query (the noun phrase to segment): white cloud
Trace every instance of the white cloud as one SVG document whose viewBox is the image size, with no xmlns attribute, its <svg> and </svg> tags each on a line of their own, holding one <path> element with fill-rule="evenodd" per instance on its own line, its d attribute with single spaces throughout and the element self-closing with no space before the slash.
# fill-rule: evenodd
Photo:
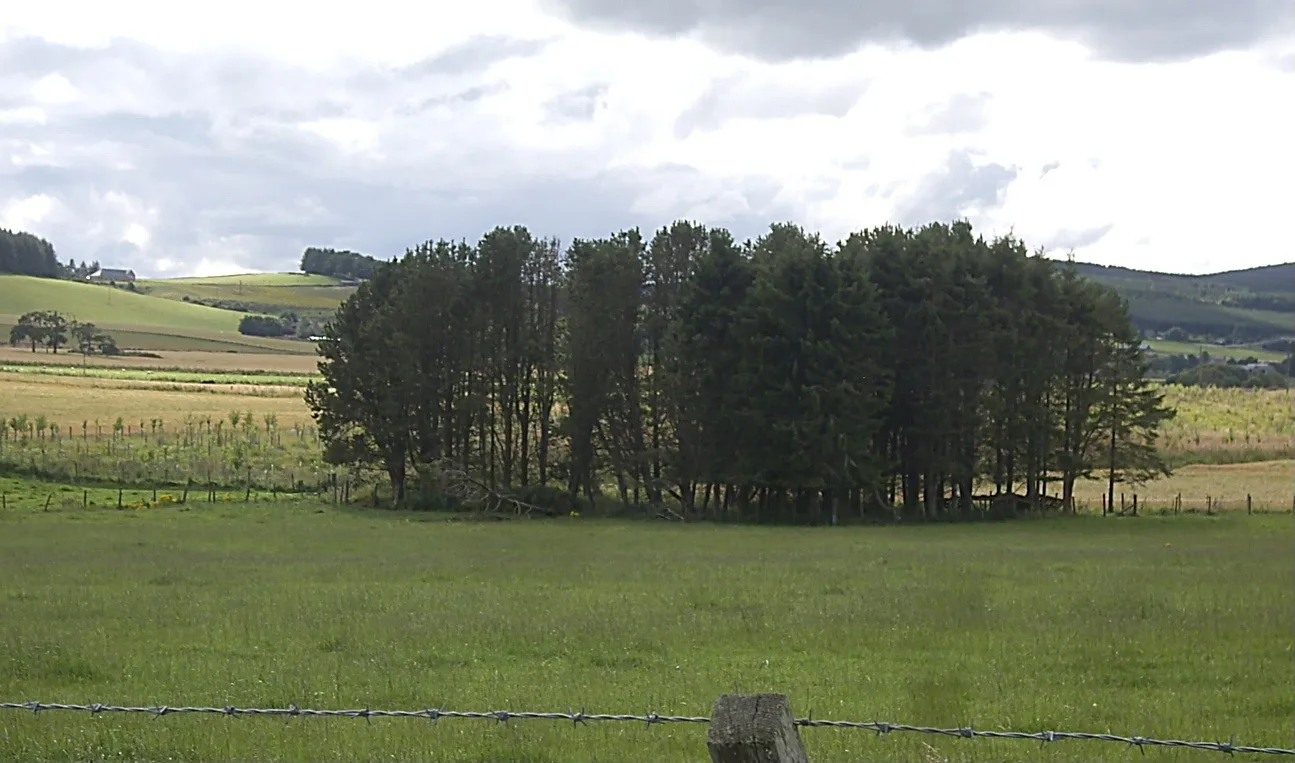
<svg viewBox="0 0 1295 763">
<path fill-rule="evenodd" d="M 1292 260 L 1282 243 L 1290 194 L 1281 191 L 1295 171 L 1295 97 L 1295 42 L 1286 34 L 1217 53 L 1154 63 L 1098 58 L 1083 43 L 1029 30 L 973 34 L 945 46 L 868 45 L 851 53 L 809 61 L 748 59 L 687 39 L 585 29 L 545 15 L 527 0 L 416 7 L 374 0 L 360 14 L 320 13 L 307 3 L 152 3 L 141 0 L 102 8 L 88 3 L 30 3 L 6 12 L 0 32 L 0 211 L 53 241 L 63 257 L 116 259 L 144 274 L 290 269 L 305 245 L 349 246 L 386 257 L 429 237 L 474 238 L 495 224 L 528 224 L 540 235 L 593 236 L 633 223 L 649 228 L 686 216 L 755 236 L 768 223 L 792 218 L 834 239 L 863 226 L 966 216 L 987 233 L 1015 231 L 1030 244 L 1108 264 L 1194 272 Z"/>
<path fill-rule="evenodd" d="M 31 88 L 31 94 L 36 101 L 43 104 L 64 104 L 76 101 L 80 95 L 79 91 L 67 78 L 60 74 L 54 73 L 45 76 L 36 81 Z"/>
<path fill-rule="evenodd" d="M 58 200 L 46 194 L 41 193 L 11 200 L 0 208 L 0 226 L 13 230 L 31 230 L 40 228 L 42 223 L 58 210 L 60 205 Z"/>
</svg>

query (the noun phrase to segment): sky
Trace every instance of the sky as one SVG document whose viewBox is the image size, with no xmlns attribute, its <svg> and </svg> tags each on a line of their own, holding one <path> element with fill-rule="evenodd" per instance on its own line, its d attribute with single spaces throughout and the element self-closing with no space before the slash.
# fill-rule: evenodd
<svg viewBox="0 0 1295 763">
<path fill-rule="evenodd" d="M 908 226 L 967 218 L 986 237 L 1011 233 L 1052 256 L 1159 271 L 1202 273 L 1295 260 L 1287 223 L 1295 193 L 1295 0 L 879 0 L 862 4 L 843 0 L 482 0 L 478 3 L 375 0 L 346 5 L 276 0 L 71 2 L 0 0 L 0 225 L 50 239 L 61 257 L 135 269 L 142 278 L 292 270 L 306 246 L 342 247 L 389 259 L 430 238 L 475 240 L 496 225 L 526 225 L 538 236 L 597 237 L 635 226 L 647 233 L 680 218 L 728 228 L 740 239 L 759 236 L 773 222 L 796 222 L 834 242 L 853 231 L 890 222 Z"/>
</svg>

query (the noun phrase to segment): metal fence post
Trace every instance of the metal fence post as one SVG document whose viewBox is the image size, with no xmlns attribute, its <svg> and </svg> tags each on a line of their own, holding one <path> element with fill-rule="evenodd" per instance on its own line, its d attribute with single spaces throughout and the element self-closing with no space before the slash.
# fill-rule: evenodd
<svg viewBox="0 0 1295 763">
<path fill-rule="evenodd" d="M 764 694 L 752 696 L 726 695 L 717 698 L 708 728 L 707 745 L 712 763 L 808 763 L 791 711 L 788 696 L 779 694 Z"/>
</svg>

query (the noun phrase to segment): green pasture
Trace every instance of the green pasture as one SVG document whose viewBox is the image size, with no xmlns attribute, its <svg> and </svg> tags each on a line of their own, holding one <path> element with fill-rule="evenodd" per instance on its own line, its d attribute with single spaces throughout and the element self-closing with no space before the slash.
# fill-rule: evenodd
<svg viewBox="0 0 1295 763">
<path fill-rule="evenodd" d="M 240 284 L 251 286 L 284 287 L 307 286 L 336 286 L 341 282 L 337 279 L 329 276 L 290 272 L 276 272 L 274 273 L 251 273 L 216 276 L 200 276 L 145 280 L 145 285 L 200 286 L 236 286 Z"/>
<path fill-rule="evenodd" d="M 1291 746 L 1295 531 L 1288 517 L 1075 518 L 979 524 L 797 529 L 592 520 L 449 521 L 443 516 L 339 508 L 308 501 L 167 504 L 116 510 L 116 492 L 83 509 L 79 487 L 46 503 L 50 485 L 9 480 L 3 486 L 13 501 L 0 514 L 0 644 L 0 701 L 335 708 L 515 710 L 706 714 L 721 692 L 785 691 L 800 716 L 1031 731 L 1072 730 Z M 439 760 L 469 761 L 706 760 L 705 726 L 461 720 L 163 717 L 0 711 L 0 760 Z M 993 760 L 997 761 L 1216 760 L 1219 754 L 1098 743 L 967 740 L 833 729 L 802 730 L 811 760 Z"/>
<path fill-rule="evenodd" d="M 0 305 L 5 319 L 14 318 L 29 311 L 44 310 L 56 311 L 83 322 L 92 322 L 102 326 L 121 325 L 144 328 L 164 328 L 173 333 L 194 330 L 202 332 L 231 332 L 236 336 L 241 313 L 155 298 L 106 285 L 95 285 L 62 280 L 5 275 L 0 277 Z"/>
<path fill-rule="evenodd" d="M 1185 342 L 1151 339 L 1145 341 L 1153 352 L 1166 355 L 1200 355 L 1203 350 L 1213 357 L 1238 360 L 1251 357 L 1263 362 L 1281 362 L 1286 356 L 1282 353 L 1243 345 L 1225 346 L 1208 343 Z"/>
<path fill-rule="evenodd" d="M 23 313 L 40 310 L 56 311 L 71 319 L 94 323 L 113 336 L 120 347 L 147 350 L 188 350 L 299 353 L 314 353 L 314 344 L 277 339 L 245 336 L 237 331 L 243 313 L 165 299 L 110 286 L 22 276 L 0 275 L 0 330 L 5 336 Z"/>
<path fill-rule="evenodd" d="M 267 273 L 214 277 L 139 281 L 139 288 L 153 296 L 174 300 L 222 300 L 241 303 L 273 312 L 289 309 L 308 310 L 334 310 L 356 289 L 339 285 L 338 279 L 324 276 L 287 273 Z"/>
</svg>

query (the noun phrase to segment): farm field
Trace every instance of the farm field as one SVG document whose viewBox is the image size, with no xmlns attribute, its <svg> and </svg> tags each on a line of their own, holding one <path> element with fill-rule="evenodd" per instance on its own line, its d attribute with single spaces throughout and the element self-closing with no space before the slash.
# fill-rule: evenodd
<svg viewBox="0 0 1295 763">
<path fill-rule="evenodd" d="M 1140 513 L 1169 510 L 1179 496 L 1183 511 L 1245 511 L 1247 494 L 1251 496 L 1253 509 L 1257 511 L 1291 513 L 1295 499 L 1295 460 L 1281 460 L 1228 464 L 1195 464 L 1178 468 L 1172 476 L 1138 486 L 1117 484 L 1115 507 L 1119 508 L 1121 496 L 1126 496 L 1130 505 L 1134 494 L 1138 496 Z M 1104 478 L 1076 482 L 1077 511 L 1099 512 L 1108 486 Z"/>
<path fill-rule="evenodd" d="M 194 351 L 174 351 L 158 353 L 161 357 L 156 358 L 121 355 L 112 357 L 94 356 L 85 357 L 74 353 L 33 353 L 20 347 L 0 346 L 0 365 L 67 366 L 114 369 L 129 368 L 178 370 L 201 372 L 224 372 L 245 373 L 260 372 L 276 374 L 316 374 L 318 361 L 313 344 L 308 346 L 309 354 L 294 354 L 242 352 L 237 353 Z"/>
<path fill-rule="evenodd" d="M 1079 730 L 1289 746 L 1295 690 L 1290 681 L 1295 529 L 1287 517 L 1078 518 L 1000 523 L 815 530 L 560 519 L 501 523 L 451 522 L 425 515 L 352 511 L 300 501 L 277 504 L 201 504 L 132 510 L 11 507 L 0 514 L 0 561 L 6 617 L 0 620 L 0 696 L 7 700 L 272 707 L 510 710 L 707 714 L 723 692 L 785 691 L 798 716 L 984 728 Z M 165 717 L 0 711 L 0 758 L 16 760 L 706 760 L 705 726 L 457 721 Z M 810 760 L 1142 760 L 1138 751 L 1103 743 L 967 740 L 834 729 L 802 730 Z M 1217 754 L 1146 749 L 1146 760 L 1213 760 Z"/>
<path fill-rule="evenodd" d="M 112 335 L 122 349 L 213 351 L 258 351 L 262 353 L 314 353 L 313 343 L 241 335 L 237 330 L 242 313 L 154 297 L 113 287 L 22 276 L 0 275 L 0 331 L 5 335 L 23 313 L 39 310 L 51 310 L 83 322 L 92 322 Z"/>
<path fill-rule="evenodd" d="M 232 413 L 252 417 L 254 429 L 263 433 L 270 416 L 279 432 L 295 432 L 288 448 L 254 456 L 253 461 L 273 474 L 262 479 L 272 484 L 304 470 L 322 468 L 314 438 L 314 424 L 301 392 L 318 360 L 313 356 L 261 355 L 218 353 L 166 353 L 160 358 L 98 358 L 81 367 L 81 357 L 27 352 L 10 348 L 0 351 L 0 419 L 26 416 L 31 426 L 42 420 L 46 428 L 60 431 L 23 442 L 11 431 L 0 460 L 15 462 L 56 474 L 93 474 L 96 469 L 109 469 L 114 479 L 126 473 L 148 480 L 161 460 L 177 458 L 158 450 L 163 445 L 176 446 L 173 439 L 187 422 L 207 427 L 200 477 L 223 476 L 241 481 L 249 452 L 235 441 L 212 451 L 207 444 L 223 439 L 214 429 Z M 1166 399 L 1180 410 L 1160 440 L 1176 473 L 1141 486 L 1117 485 L 1117 496 L 1137 494 L 1143 511 L 1171 508 L 1180 495 L 1182 510 L 1244 510 L 1247 493 L 1258 511 L 1290 511 L 1295 490 L 1295 419 L 1291 391 L 1202 389 L 1170 386 Z M 1099 479 L 1078 482 L 1076 495 L 1081 509 L 1099 512 L 1106 482 Z M 149 468 L 127 468 L 121 461 L 123 452 L 153 461 Z M 142 431 L 156 428 L 164 434 L 147 439 Z M 112 431 L 119 416 L 124 427 L 120 436 Z"/>
<path fill-rule="evenodd" d="M 136 286 L 151 296 L 172 300 L 222 300 L 271 309 L 334 310 L 356 289 L 351 286 L 342 286 L 337 279 L 325 276 L 288 273 L 266 273 L 211 277 L 203 277 L 139 281 Z"/>
<path fill-rule="evenodd" d="M 1295 457 L 1295 390 L 1256 390 L 1189 387 L 1166 385 L 1166 403 L 1177 410 L 1177 415 L 1164 425 L 1159 443 L 1176 464 L 1223 461 L 1241 457 L 1245 460 L 1260 460 Z"/>
<path fill-rule="evenodd" d="M 1240 345 L 1224 346 L 1208 343 L 1186 342 L 1153 339 L 1145 341 L 1153 352 L 1168 355 L 1200 355 L 1202 351 L 1208 352 L 1212 357 L 1237 360 L 1253 357 L 1262 362 L 1280 362 L 1286 357 L 1283 353 L 1266 350 L 1260 347 L 1253 347 Z"/>
<path fill-rule="evenodd" d="M 232 410 L 251 410 L 258 414 L 275 414 L 287 426 L 296 421 L 309 421 L 310 415 L 299 388 L 256 384 L 216 384 L 161 382 L 105 378 L 94 376 L 82 377 L 0 372 L 0 413 L 8 417 L 24 414 L 34 417 L 42 415 L 63 427 L 74 426 L 79 430 L 82 421 L 96 419 L 107 422 L 119 416 L 129 420 L 160 417 L 173 423 L 186 415 L 222 417 Z"/>
<path fill-rule="evenodd" d="M 161 382 L 171 382 L 234 385 L 256 385 L 268 387 L 292 386 L 303 387 L 318 376 L 306 374 L 289 374 L 249 371 L 208 371 L 167 368 L 138 367 L 134 368 L 114 368 L 103 366 L 92 368 L 75 366 L 70 364 L 59 365 L 11 364 L 0 362 L 0 374 L 12 374 L 34 376 L 52 376 L 69 378 Z"/>
</svg>

